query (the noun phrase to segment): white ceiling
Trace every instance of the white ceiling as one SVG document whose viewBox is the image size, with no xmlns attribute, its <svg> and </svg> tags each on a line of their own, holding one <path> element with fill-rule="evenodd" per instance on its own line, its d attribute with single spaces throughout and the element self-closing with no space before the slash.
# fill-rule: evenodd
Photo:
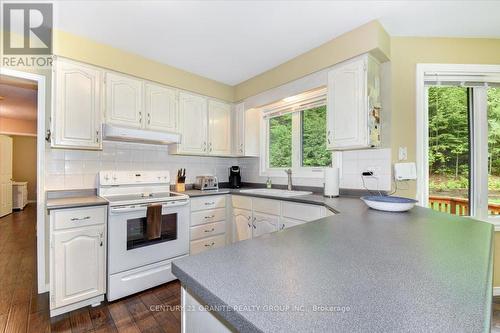
<svg viewBox="0 0 500 333">
<path fill-rule="evenodd" d="M 390 35 L 410 36 L 496 37 L 500 38 L 500 1 L 268 1 L 66 1 L 58 0 L 55 7 L 55 27 L 102 42 L 187 71 L 231 85 L 239 83 L 276 66 L 363 24 L 375 19 L 379 19 Z"/>
<path fill-rule="evenodd" d="M 37 119 L 37 85 L 31 81 L 0 75 L 0 101 L 0 118 L 4 118 L 19 119 L 33 121 Z"/>
</svg>

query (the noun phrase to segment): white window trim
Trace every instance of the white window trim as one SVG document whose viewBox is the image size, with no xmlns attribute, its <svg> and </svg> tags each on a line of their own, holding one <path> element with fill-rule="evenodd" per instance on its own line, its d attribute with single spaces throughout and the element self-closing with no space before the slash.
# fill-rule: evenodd
<svg viewBox="0 0 500 333">
<path fill-rule="evenodd" d="M 259 172 L 260 176 L 287 178 L 285 171 L 289 168 L 268 168 L 269 154 L 269 124 L 270 114 L 276 113 L 276 110 L 284 108 L 292 104 L 296 104 L 306 100 L 323 99 L 326 101 L 326 88 L 323 88 L 302 94 L 291 102 L 282 101 L 262 108 L 262 113 L 260 128 L 260 165 Z M 291 111 L 292 115 L 292 173 L 294 177 L 305 178 L 311 178 L 322 179 L 324 176 L 324 171 L 325 167 L 301 167 L 301 111 Z M 326 132 L 325 139 L 326 141 Z"/>
<path fill-rule="evenodd" d="M 464 78 L 476 75 L 496 76 L 500 76 L 500 65 L 449 64 L 417 64 L 416 69 L 416 141 L 417 181 L 417 198 L 420 206 L 427 207 L 429 193 L 428 188 L 429 184 L 428 169 L 428 145 L 429 141 L 428 132 L 428 121 L 427 90 L 425 86 L 425 73 L 441 73 L 445 72 L 451 75 L 464 75 Z M 488 189 L 487 182 L 480 182 L 478 178 L 474 178 L 471 185 L 475 187 L 472 189 L 473 197 L 470 198 L 471 202 L 474 201 L 473 210 L 471 214 L 473 218 L 489 222 L 495 225 L 495 231 L 500 231 L 500 216 L 492 217 L 484 214 L 485 208 L 485 204 L 487 208 Z M 477 177 L 478 173 L 488 169 L 484 162 L 488 153 L 487 146 L 483 144 L 483 149 L 473 149 L 473 154 L 471 164 L 471 170 L 481 170 L 472 172 L 473 177 Z M 484 133 L 487 137 L 487 129 L 481 128 L 481 131 L 476 130 L 473 145 L 476 146 L 484 141 Z M 480 123 L 479 119 L 486 115 L 475 112 L 473 116 Z M 476 94 L 484 93 L 484 91 L 477 90 Z M 476 110 L 481 110 L 481 108 L 476 108 Z"/>
</svg>

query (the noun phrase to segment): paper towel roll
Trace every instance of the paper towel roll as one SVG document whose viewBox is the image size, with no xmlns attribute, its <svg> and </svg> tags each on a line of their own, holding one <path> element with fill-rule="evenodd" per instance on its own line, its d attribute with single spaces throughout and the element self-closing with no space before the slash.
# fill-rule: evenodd
<svg viewBox="0 0 500 333">
<path fill-rule="evenodd" d="M 324 173 L 324 195 L 330 197 L 335 197 L 339 196 L 339 169 L 336 167 L 332 167 L 330 168 L 325 168 Z"/>
</svg>

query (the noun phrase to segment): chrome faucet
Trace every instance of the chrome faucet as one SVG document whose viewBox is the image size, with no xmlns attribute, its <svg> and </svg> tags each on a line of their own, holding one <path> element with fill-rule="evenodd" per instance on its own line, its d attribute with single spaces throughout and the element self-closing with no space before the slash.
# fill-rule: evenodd
<svg viewBox="0 0 500 333">
<path fill-rule="evenodd" d="M 287 187 L 288 191 L 292 191 L 292 170 L 290 169 L 285 170 L 286 174 L 287 172 L 288 179 L 288 183 Z"/>
</svg>

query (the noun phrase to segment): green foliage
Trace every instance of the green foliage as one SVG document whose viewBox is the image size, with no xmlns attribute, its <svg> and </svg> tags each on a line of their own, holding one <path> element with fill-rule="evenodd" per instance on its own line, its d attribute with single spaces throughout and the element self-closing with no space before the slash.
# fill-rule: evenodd
<svg viewBox="0 0 500 333">
<path fill-rule="evenodd" d="M 302 166 L 307 167 L 329 166 L 331 163 L 331 158 L 332 154 L 326 148 L 326 106 L 321 106 L 319 107 L 310 109 L 302 112 Z"/>
<path fill-rule="evenodd" d="M 429 122 L 429 165 L 430 173 L 439 174 L 452 174 L 456 177 L 463 176 L 468 174 L 469 147 L 468 136 L 468 104 L 467 89 L 460 87 L 431 87 L 428 92 Z"/>
<path fill-rule="evenodd" d="M 489 174 L 494 175 L 500 175 L 500 105 L 500 88 L 489 88 L 488 91 L 488 139 L 489 165 Z"/>
<path fill-rule="evenodd" d="M 286 114 L 281 116 L 271 118 L 269 121 L 269 167 L 276 168 L 291 167 L 292 163 L 292 114 Z"/>
</svg>

